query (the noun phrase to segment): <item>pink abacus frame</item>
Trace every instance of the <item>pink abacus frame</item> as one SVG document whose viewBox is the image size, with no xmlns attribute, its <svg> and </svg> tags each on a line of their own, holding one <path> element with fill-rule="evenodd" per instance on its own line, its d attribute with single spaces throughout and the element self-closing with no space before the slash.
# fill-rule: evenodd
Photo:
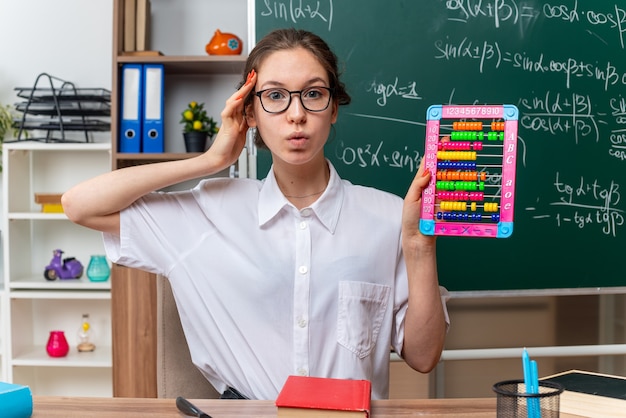
<svg viewBox="0 0 626 418">
<path fill-rule="evenodd" d="M 427 188 L 423 189 L 420 225 L 420 231 L 426 235 L 504 238 L 508 237 L 512 234 L 513 228 L 517 144 L 518 109 L 513 105 L 432 105 L 427 111 L 426 140 L 424 157 L 425 161 L 425 168 L 431 172 L 431 178 Z M 500 218 L 498 222 L 446 220 L 437 219 L 435 207 L 439 202 L 436 189 L 438 161 L 437 153 L 440 141 L 440 123 L 442 119 L 446 120 L 451 119 L 467 121 L 494 120 L 504 121 L 504 135 L 502 151 L 502 170 L 501 175 L 499 212 Z"/>
</svg>

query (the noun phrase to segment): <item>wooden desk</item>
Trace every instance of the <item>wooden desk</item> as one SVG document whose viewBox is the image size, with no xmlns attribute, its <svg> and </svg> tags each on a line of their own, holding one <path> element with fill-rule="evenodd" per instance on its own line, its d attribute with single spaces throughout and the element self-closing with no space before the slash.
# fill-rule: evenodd
<svg viewBox="0 0 626 418">
<path fill-rule="evenodd" d="M 136 418 L 140 417 L 159 418 L 179 418 L 184 416 L 177 410 L 174 399 L 136 398 L 79 398 L 34 396 L 34 418 Z M 496 398 L 486 398 L 484 399 L 429 399 L 407 400 L 386 400 L 372 401 L 372 418 L 422 417 L 495 418 Z M 191 400 L 194 404 L 214 418 L 253 418 L 276 417 L 277 411 L 273 401 L 231 400 Z M 561 413 L 562 418 L 575 416 Z"/>
</svg>

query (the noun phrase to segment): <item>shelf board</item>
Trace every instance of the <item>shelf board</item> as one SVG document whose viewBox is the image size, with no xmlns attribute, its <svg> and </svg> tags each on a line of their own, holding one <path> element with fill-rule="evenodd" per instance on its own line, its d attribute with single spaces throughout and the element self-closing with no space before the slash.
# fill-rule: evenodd
<svg viewBox="0 0 626 418">
<path fill-rule="evenodd" d="M 201 155 L 201 153 L 118 153 L 113 157 L 116 161 L 116 167 L 121 168 L 129 166 L 176 160 L 182 160 Z"/>
<path fill-rule="evenodd" d="M 163 64 L 167 74 L 198 74 L 202 75 L 211 74 L 242 74 L 247 57 L 243 55 L 231 56 L 169 56 L 165 55 L 157 56 L 126 56 L 122 55 L 117 57 L 117 62 L 121 64 L 128 63 L 136 63 Z"/>
<path fill-rule="evenodd" d="M 44 278 L 43 273 L 40 275 L 36 275 L 14 278 L 8 281 L 9 288 L 13 291 L 17 290 L 66 291 L 85 291 L 110 290 L 111 286 L 110 280 L 99 282 L 93 282 L 84 276 L 79 279 L 58 279 L 53 281 L 49 281 Z"/>
<path fill-rule="evenodd" d="M 6 217 L 11 220 L 69 220 L 65 214 L 66 213 L 54 213 L 32 212 L 9 212 Z"/>
<path fill-rule="evenodd" d="M 81 291 L 86 290 L 90 291 L 95 290 L 110 290 L 111 285 L 109 280 L 102 282 L 93 282 L 84 276 L 79 279 L 69 279 L 49 281 L 44 278 L 42 273 L 41 276 L 32 276 L 16 278 L 9 281 L 9 288 L 13 290 L 38 290 L 47 291 L 51 290 L 58 291 L 78 290 Z"/>
<path fill-rule="evenodd" d="M 66 357 L 57 358 L 49 357 L 45 350 L 45 345 L 41 346 L 34 346 L 30 347 L 21 354 L 9 360 L 10 366 L 50 367 L 84 367 L 107 368 L 112 367 L 112 351 L 111 347 L 105 346 L 97 346 L 93 352 L 87 352 L 79 353 L 74 346 L 70 346 L 70 351 Z"/>
<path fill-rule="evenodd" d="M 18 150 L 29 151 L 91 151 L 97 150 L 106 151 L 111 151 L 111 142 L 105 142 L 76 143 L 72 142 L 46 142 L 23 140 L 22 141 L 12 142 L 5 142 L 3 145 L 3 150 L 6 151 Z"/>
<path fill-rule="evenodd" d="M 48 291 L 36 290 L 25 290 L 21 289 L 19 290 L 12 291 L 8 294 L 8 298 L 12 300 L 32 300 L 36 299 L 41 300 L 110 300 L 111 296 L 110 291 L 100 291 L 96 290 L 90 291 L 81 291 L 73 290 L 75 291 L 52 290 Z"/>
</svg>

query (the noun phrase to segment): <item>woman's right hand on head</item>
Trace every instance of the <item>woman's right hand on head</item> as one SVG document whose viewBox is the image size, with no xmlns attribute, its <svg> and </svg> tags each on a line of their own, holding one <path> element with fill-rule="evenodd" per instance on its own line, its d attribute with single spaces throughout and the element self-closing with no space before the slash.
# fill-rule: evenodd
<svg viewBox="0 0 626 418">
<path fill-rule="evenodd" d="M 215 164 L 225 169 L 237 161 L 246 143 L 246 135 L 248 127 L 244 113 L 244 105 L 246 97 L 253 91 L 256 81 L 256 73 L 254 69 L 248 75 L 246 83 L 228 98 L 224 108 L 221 113 L 221 117 L 222 123 L 213 144 L 205 154 L 205 156 L 212 158 Z"/>
</svg>

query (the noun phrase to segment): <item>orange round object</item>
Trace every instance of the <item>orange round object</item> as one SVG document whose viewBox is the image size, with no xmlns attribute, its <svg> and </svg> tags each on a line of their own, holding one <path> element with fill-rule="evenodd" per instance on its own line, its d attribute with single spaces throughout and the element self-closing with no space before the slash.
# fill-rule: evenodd
<svg viewBox="0 0 626 418">
<path fill-rule="evenodd" d="M 206 52 L 210 55 L 237 55 L 241 54 L 243 47 L 243 43 L 241 39 L 232 33 L 222 33 L 218 28 L 211 40 L 205 47 Z"/>
</svg>

